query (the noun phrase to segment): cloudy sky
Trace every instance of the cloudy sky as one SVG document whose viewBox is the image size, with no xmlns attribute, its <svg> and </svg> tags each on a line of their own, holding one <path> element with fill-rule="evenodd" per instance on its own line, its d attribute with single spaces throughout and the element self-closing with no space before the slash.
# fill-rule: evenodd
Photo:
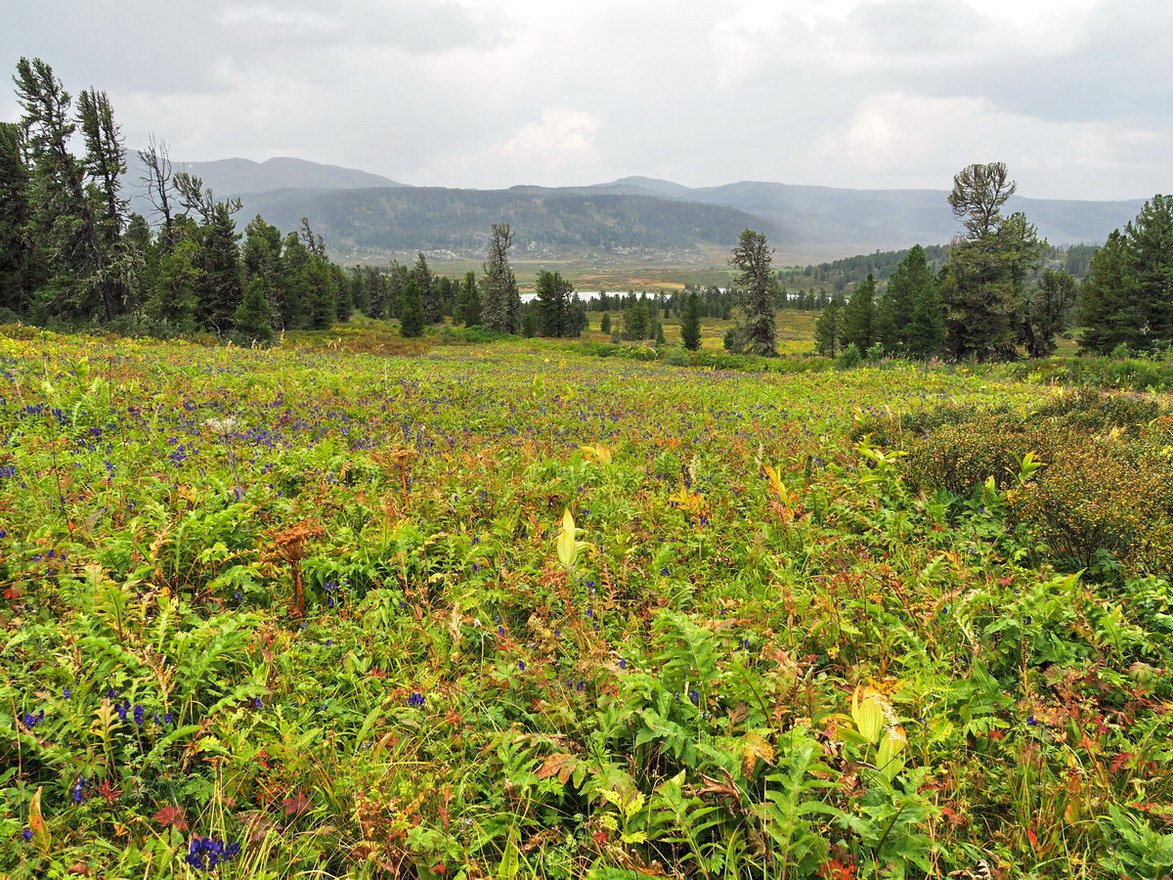
<svg viewBox="0 0 1173 880">
<path fill-rule="evenodd" d="M 1173 66 L 1168 57 L 1173 11 L 1167 0 L 355 0 L 38 0 L 8 11 L 0 35 L 0 62 L 13 72 L 21 55 L 45 59 L 73 94 L 92 85 L 108 93 L 131 149 L 154 132 L 180 161 L 287 156 L 363 169 L 409 184 L 486 188 L 519 184 L 580 185 L 645 174 L 699 187 L 749 179 L 860 188 L 950 188 L 953 173 L 971 162 L 1006 161 L 1024 197 L 1122 199 L 1173 191 Z M 10 88 L 0 94 L 0 119 L 17 120 L 20 112 Z"/>
</svg>

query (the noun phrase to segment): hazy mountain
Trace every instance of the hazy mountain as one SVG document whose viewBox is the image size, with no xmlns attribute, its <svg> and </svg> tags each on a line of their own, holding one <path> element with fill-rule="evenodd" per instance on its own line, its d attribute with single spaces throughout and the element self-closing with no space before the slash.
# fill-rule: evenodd
<svg viewBox="0 0 1173 880">
<path fill-rule="evenodd" d="M 261 163 L 239 158 L 202 162 L 172 161 L 173 172 L 184 171 L 200 177 L 217 197 L 242 196 L 253 193 L 266 193 L 284 189 L 317 190 L 347 190 L 377 187 L 398 187 L 403 185 L 382 176 L 359 170 L 321 164 L 289 157 L 275 157 Z M 140 181 L 146 175 L 136 151 L 128 151 L 126 180 L 128 194 L 132 197 L 133 208 L 145 214 L 150 210 L 145 201 L 145 188 Z"/>
<path fill-rule="evenodd" d="M 632 249 L 658 252 L 667 259 L 704 262 L 706 248 L 733 246 L 742 228 L 753 228 L 766 234 L 778 250 L 780 262 L 816 262 L 864 253 L 948 242 L 961 228 L 949 209 L 944 190 L 864 190 L 746 181 L 713 187 L 691 188 L 669 181 L 637 176 L 591 186 L 552 188 L 521 186 L 505 190 L 468 190 L 409 186 L 366 172 L 289 158 L 274 158 L 262 163 L 239 159 L 192 163 L 174 162 L 174 169 L 199 175 L 218 197 L 240 196 L 244 202 L 241 226 L 257 212 L 284 230 L 293 230 L 304 215 L 338 258 L 443 250 L 471 255 L 482 252 L 492 222 L 511 222 L 519 248 L 544 255 L 589 251 L 624 255 Z M 1015 198 L 1007 205 L 1010 211 L 1022 211 L 1051 244 L 1099 243 L 1138 214 L 1144 201 L 1086 201 Z M 143 172 L 133 152 L 127 178 L 134 209 L 150 214 L 138 181 Z"/>
<path fill-rule="evenodd" d="M 697 244 L 730 245 L 746 227 L 761 226 L 772 236 L 774 224 L 729 206 L 665 199 L 650 195 L 581 188 L 514 187 L 508 190 L 468 190 L 422 187 L 400 187 L 341 191 L 282 190 L 243 196 L 245 216 L 260 214 L 282 229 L 292 229 L 304 215 L 338 257 L 448 250 L 465 256 L 483 257 L 489 229 L 496 222 L 509 222 L 514 230 L 517 253 L 548 256 L 569 252 L 603 252 L 613 254 L 649 250 L 687 262 L 707 262 Z"/>
<path fill-rule="evenodd" d="M 787 244 L 852 243 L 859 248 L 852 253 L 905 248 L 917 243 L 923 244 L 948 242 L 961 228 L 948 206 L 946 190 L 860 190 L 747 181 L 722 186 L 662 192 L 672 198 L 731 206 L 772 221 L 782 231 Z M 1144 200 L 1103 201 L 1047 200 L 1014 196 L 1008 201 L 1007 212 L 1021 211 L 1038 227 L 1040 236 L 1055 244 L 1102 243 L 1110 232 L 1137 216 Z M 642 178 L 629 178 L 614 183 L 620 185 L 635 181 L 648 190 L 676 184 Z"/>
</svg>

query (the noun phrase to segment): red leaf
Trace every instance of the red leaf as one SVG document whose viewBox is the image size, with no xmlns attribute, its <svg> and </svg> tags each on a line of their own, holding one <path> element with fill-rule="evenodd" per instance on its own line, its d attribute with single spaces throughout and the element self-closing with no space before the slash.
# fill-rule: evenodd
<svg viewBox="0 0 1173 880">
<path fill-rule="evenodd" d="M 308 811 L 311 805 L 311 801 L 301 793 L 296 793 L 282 800 L 287 815 L 295 816 L 299 816 Z"/>
<path fill-rule="evenodd" d="M 160 808 L 152 818 L 164 827 L 173 827 L 182 834 L 187 828 L 187 820 L 181 807 L 169 805 Z"/>
</svg>

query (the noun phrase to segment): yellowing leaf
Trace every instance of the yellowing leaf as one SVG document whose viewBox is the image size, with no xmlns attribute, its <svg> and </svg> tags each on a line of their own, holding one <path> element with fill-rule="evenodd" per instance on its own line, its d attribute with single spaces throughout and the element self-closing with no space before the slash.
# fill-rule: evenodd
<svg viewBox="0 0 1173 880">
<path fill-rule="evenodd" d="M 742 740 L 741 751 L 744 775 L 749 776 L 753 772 L 759 758 L 769 764 L 773 763 L 775 751 L 772 745 L 763 737 L 754 733 L 749 733 Z"/>
<path fill-rule="evenodd" d="M 537 770 L 536 775 L 538 779 L 544 779 L 556 776 L 561 784 L 565 785 L 579 762 L 572 755 L 565 753 L 556 753 L 547 757 L 541 768 Z"/>
<path fill-rule="evenodd" d="M 851 707 L 851 715 L 861 735 L 865 737 L 869 742 L 875 742 L 879 739 L 884 726 L 886 712 L 889 708 L 887 702 L 881 693 L 870 687 L 861 686 L 857 686 L 853 693 Z"/>
<path fill-rule="evenodd" d="M 569 569 L 573 567 L 577 558 L 577 548 L 576 536 L 577 532 L 574 519 L 568 508 L 564 512 L 561 531 L 557 541 L 557 550 L 558 558 L 562 565 Z"/>
<path fill-rule="evenodd" d="M 903 769 L 904 763 L 903 759 L 897 757 L 907 744 L 907 737 L 901 725 L 892 725 L 886 730 L 877 750 L 876 767 L 891 781 Z"/>
<path fill-rule="evenodd" d="M 609 448 L 601 444 L 595 445 L 585 445 L 580 447 L 580 449 L 587 460 L 604 467 L 612 462 L 613 454 Z"/>
<path fill-rule="evenodd" d="M 34 841 L 43 854 L 48 854 L 52 843 L 51 836 L 48 826 L 43 817 L 41 810 L 41 799 L 43 786 L 37 789 L 32 798 L 29 805 L 28 820 L 29 828 L 33 836 Z"/>
</svg>

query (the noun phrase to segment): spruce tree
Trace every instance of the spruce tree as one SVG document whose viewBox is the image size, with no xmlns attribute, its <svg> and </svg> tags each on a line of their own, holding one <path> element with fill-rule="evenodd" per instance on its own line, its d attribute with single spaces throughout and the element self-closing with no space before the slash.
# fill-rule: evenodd
<svg viewBox="0 0 1173 880">
<path fill-rule="evenodd" d="M 422 336 L 425 323 L 422 301 L 418 282 L 415 277 L 409 277 L 403 289 L 403 305 L 400 320 L 400 335 L 405 338 L 417 338 Z"/>
<path fill-rule="evenodd" d="M 337 280 L 331 265 L 323 256 L 311 254 L 304 270 L 304 281 L 306 296 L 306 316 L 309 329 L 326 330 L 332 327 L 337 318 Z"/>
<path fill-rule="evenodd" d="M 840 340 L 844 348 L 854 343 L 861 353 L 870 349 L 875 339 L 873 327 L 875 318 L 874 298 L 876 287 L 874 276 L 869 273 L 865 281 L 860 283 L 849 299 L 840 316 Z"/>
<path fill-rule="evenodd" d="M 945 320 L 945 313 L 939 280 L 930 273 L 927 281 L 915 285 L 911 312 L 906 333 L 904 355 L 914 359 L 929 359 L 942 356 L 944 352 L 946 331 Z"/>
<path fill-rule="evenodd" d="M 816 324 L 815 331 L 816 349 L 823 356 L 833 358 L 837 356 L 840 350 L 841 322 L 840 322 L 842 307 L 833 299 L 824 308 Z"/>
<path fill-rule="evenodd" d="M 267 344 L 271 342 L 273 337 L 271 308 L 265 281 L 259 276 L 254 276 L 245 286 L 242 300 L 234 315 L 236 337 L 245 344 L 256 342 Z"/>
<path fill-rule="evenodd" d="M 442 321 L 442 310 L 436 278 L 430 270 L 423 252 L 418 252 L 417 261 L 412 271 L 412 276 L 417 283 L 420 295 L 425 323 L 436 324 Z"/>
<path fill-rule="evenodd" d="M 689 293 L 685 299 L 680 326 L 681 340 L 684 347 L 691 352 L 699 350 L 701 343 L 701 329 L 699 296 L 695 290 Z"/>
<path fill-rule="evenodd" d="M 1084 282 L 1078 320 L 1084 328 L 1081 345 L 1088 350 L 1107 354 L 1122 343 L 1135 351 L 1153 351 L 1173 343 L 1173 196 L 1158 194 L 1144 204 L 1139 214 L 1120 231 L 1113 232 L 1094 257 Z"/>
<path fill-rule="evenodd" d="M 537 303 L 540 319 L 540 332 L 544 337 L 571 337 L 571 315 L 570 311 L 572 286 L 557 273 L 541 270 L 538 276 L 536 285 Z"/>
<path fill-rule="evenodd" d="M 456 301 L 453 312 L 453 323 L 457 325 L 472 326 L 481 323 L 479 288 L 475 272 L 469 271 L 457 285 Z"/>
</svg>

